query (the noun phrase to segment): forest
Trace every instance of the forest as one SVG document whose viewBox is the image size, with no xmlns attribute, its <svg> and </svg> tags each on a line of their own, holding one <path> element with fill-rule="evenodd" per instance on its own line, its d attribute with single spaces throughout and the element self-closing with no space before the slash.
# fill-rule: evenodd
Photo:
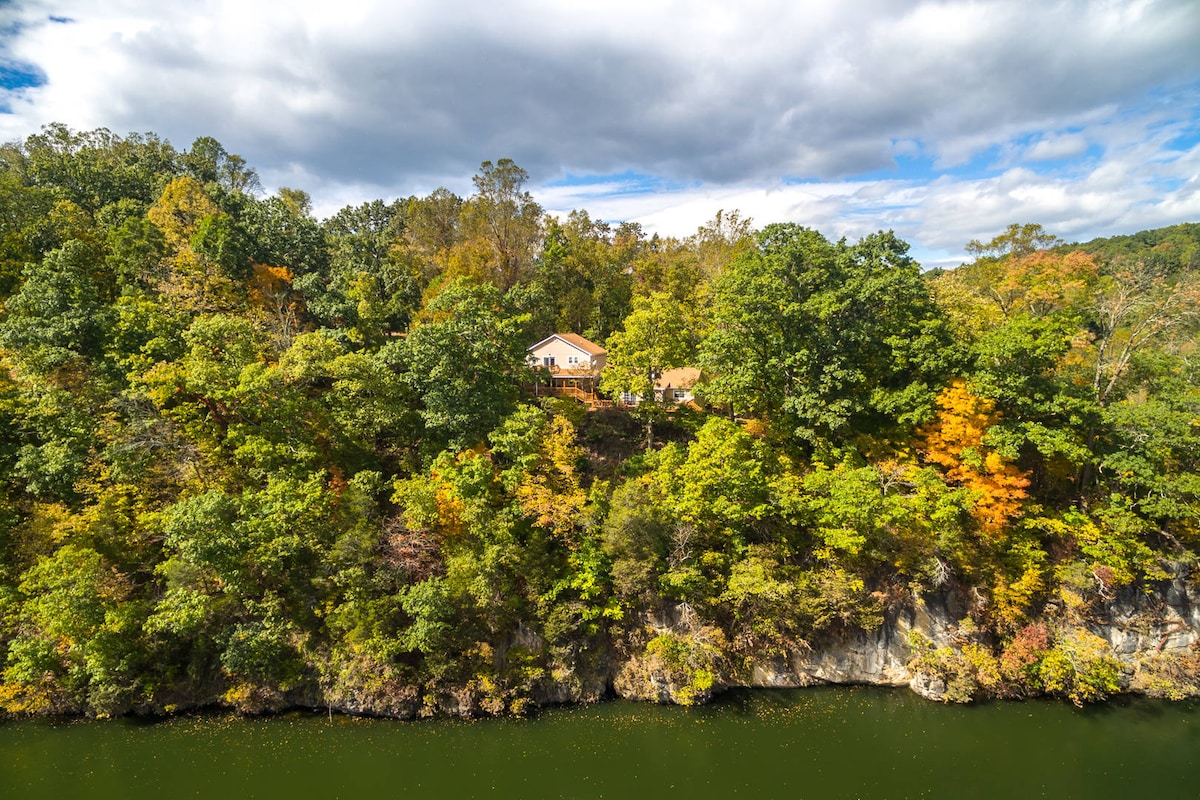
<svg viewBox="0 0 1200 800">
<path fill-rule="evenodd" d="M 1089 616 L 1115 598 L 1197 575 L 1200 540 L 1200 222 L 1071 245 L 1032 222 L 966 245 L 972 260 L 953 270 L 923 270 L 891 231 L 838 242 L 797 223 L 762 224 L 724 210 L 686 239 L 649 236 L 636 224 L 548 216 L 525 188 L 529 176 L 509 159 L 482 163 L 468 198 L 447 192 L 349 207 L 319 221 L 304 190 L 264 193 L 252 166 L 208 137 L 181 151 L 157 136 L 49 127 L 0 149 L 0 711 L 9 714 L 159 714 L 215 704 L 250 713 L 300 706 L 384 715 L 525 713 L 540 703 L 597 699 L 642 674 L 671 681 L 677 702 L 701 702 L 763 662 L 880 626 L 892 610 L 938 592 L 965 598 L 964 639 L 952 648 L 912 642 L 914 668 L 945 678 L 949 700 L 1052 694 L 1081 704 L 1127 690 L 1174 698 L 1200 694 L 1200 653 L 1175 653 L 1146 666 L 1131 687 L 1105 641 L 1088 630 Z M 608 349 L 602 392 L 642 394 L 637 408 L 590 408 L 571 399 L 536 397 L 525 348 L 554 333 L 576 333 Z M 656 402 L 654 377 L 677 366 L 701 369 L 696 404 Z"/>
</svg>

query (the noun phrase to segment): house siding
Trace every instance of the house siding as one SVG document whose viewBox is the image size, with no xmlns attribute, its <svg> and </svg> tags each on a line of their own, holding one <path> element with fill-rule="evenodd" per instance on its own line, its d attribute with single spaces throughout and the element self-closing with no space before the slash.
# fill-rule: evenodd
<svg viewBox="0 0 1200 800">
<path fill-rule="evenodd" d="M 604 354 L 591 354 L 573 344 L 557 338 L 552 338 L 529 350 L 528 360 L 532 366 L 545 366 L 547 357 L 554 359 L 553 364 L 561 371 L 578 371 L 582 373 L 594 373 L 603 368 L 606 360 Z M 575 359 L 574 364 L 570 359 Z"/>
</svg>

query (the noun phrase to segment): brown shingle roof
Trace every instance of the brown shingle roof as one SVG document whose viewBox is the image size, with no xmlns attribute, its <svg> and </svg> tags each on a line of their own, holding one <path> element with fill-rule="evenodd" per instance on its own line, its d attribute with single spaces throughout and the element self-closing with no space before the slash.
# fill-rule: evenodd
<svg viewBox="0 0 1200 800">
<path fill-rule="evenodd" d="M 687 367 L 665 370 L 655 382 L 655 388 L 663 388 L 668 387 L 689 389 L 695 386 L 702 372 L 697 368 Z"/>
<path fill-rule="evenodd" d="M 602 347 L 577 334 L 571 333 L 556 333 L 529 348 L 531 351 L 553 338 L 558 338 L 568 343 L 593 356 L 606 355 L 606 350 Z"/>
</svg>

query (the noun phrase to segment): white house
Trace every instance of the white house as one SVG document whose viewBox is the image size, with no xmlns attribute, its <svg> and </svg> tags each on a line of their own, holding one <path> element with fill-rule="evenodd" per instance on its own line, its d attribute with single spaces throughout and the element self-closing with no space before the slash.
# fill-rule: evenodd
<svg viewBox="0 0 1200 800">
<path fill-rule="evenodd" d="M 571 333 L 556 333 L 528 348 L 527 362 L 541 373 L 549 394 L 572 396 L 591 402 L 597 400 L 596 391 L 600 373 L 606 362 L 606 349 L 577 334 Z"/>
<path fill-rule="evenodd" d="M 539 394 L 573 397 L 592 405 L 608 405 L 597 393 L 600 375 L 606 363 L 606 349 L 577 334 L 569 333 L 556 333 L 528 348 L 527 361 L 539 375 L 533 391 Z M 693 367 L 681 367 L 664 371 L 654 380 L 654 397 L 657 402 L 670 406 L 695 402 L 694 388 L 701 378 L 701 371 Z M 635 394 L 623 394 L 619 401 L 622 405 L 637 406 L 643 398 Z"/>
</svg>

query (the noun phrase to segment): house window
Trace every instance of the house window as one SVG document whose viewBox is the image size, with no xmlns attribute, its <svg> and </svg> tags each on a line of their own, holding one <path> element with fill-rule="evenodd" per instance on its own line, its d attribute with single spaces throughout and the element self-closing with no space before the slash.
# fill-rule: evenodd
<svg viewBox="0 0 1200 800">
<path fill-rule="evenodd" d="M 621 399 L 624 404 L 636 405 L 639 398 L 639 396 L 635 394 L 627 392 L 623 392 L 621 395 Z"/>
<path fill-rule="evenodd" d="M 686 396 L 686 390 L 684 389 L 677 388 L 673 390 L 673 396 L 675 400 L 683 400 Z"/>
<path fill-rule="evenodd" d="M 552 367 L 556 365 L 555 356 L 543 356 L 543 366 L 548 367 Z"/>
<path fill-rule="evenodd" d="M 580 359 L 576 356 L 568 356 L 567 361 L 569 366 L 573 366 L 578 365 Z"/>
</svg>

